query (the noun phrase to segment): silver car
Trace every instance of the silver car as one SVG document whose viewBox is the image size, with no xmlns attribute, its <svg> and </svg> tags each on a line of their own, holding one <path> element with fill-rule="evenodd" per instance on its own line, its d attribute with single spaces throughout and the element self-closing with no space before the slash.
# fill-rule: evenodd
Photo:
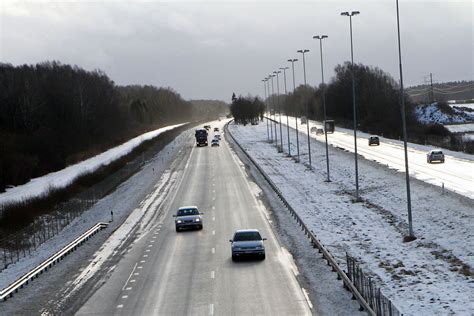
<svg viewBox="0 0 474 316">
<path fill-rule="evenodd" d="M 249 256 L 256 256 L 263 260 L 265 259 L 265 248 L 263 242 L 267 238 L 262 238 L 258 230 L 254 229 L 246 229 L 244 230 L 237 230 L 234 234 L 233 239 L 229 240 L 231 243 L 232 260 L 236 260 L 239 258 Z"/>
<path fill-rule="evenodd" d="M 177 232 L 183 229 L 203 229 L 203 221 L 202 217 L 203 213 L 199 212 L 197 206 L 186 206 L 179 208 L 176 215 L 172 215 L 175 217 L 175 224 Z"/>
<path fill-rule="evenodd" d="M 427 154 L 427 163 L 431 163 L 434 161 L 439 161 L 440 163 L 444 163 L 445 161 L 445 157 L 442 151 L 440 150 L 432 150 L 428 153 Z"/>
</svg>

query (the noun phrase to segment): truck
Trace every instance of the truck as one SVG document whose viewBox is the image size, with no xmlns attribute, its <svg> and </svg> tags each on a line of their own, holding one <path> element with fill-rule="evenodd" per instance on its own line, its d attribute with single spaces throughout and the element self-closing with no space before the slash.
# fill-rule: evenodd
<svg viewBox="0 0 474 316">
<path fill-rule="evenodd" d="M 335 127 L 334 120 L 328 120 L 324 121 L 324 128 L 326 132 L 326 133 L 330 134 L 334 133 L 335 129 Z"/>
<path fill-rule="evenodd" d="M 204 146 L 208 146 L 208 131 L 205 129 L 196 129 L 195 133 L 196 143 L 197 147 Z"/>
</svg>

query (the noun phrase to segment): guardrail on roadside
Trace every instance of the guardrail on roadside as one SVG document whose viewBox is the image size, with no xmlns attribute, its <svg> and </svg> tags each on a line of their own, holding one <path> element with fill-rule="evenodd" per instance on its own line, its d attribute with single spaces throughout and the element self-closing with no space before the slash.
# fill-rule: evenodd
<svg viewBox="0 0 474 316">
<path fill-rule="evenodd" d="M 314 234 L 306 225 L 285 198 L 282 193 L 269 177 L 240 144 L 229 131 L 228 126 L 231 121 L 224 126 L 227 133 L 242 151 L 269 184 L 286 207 L 309 239 L 314 248 L 318 248 L 318 250 L 327 261 L 328 265 L 332 267 L 332 271 L 338 273 L 338 279 L 342 280 L 344 288 L 350 291 L 355 299 L 359 302 L 359 310 L 361 311 L 365 310 L 369 315 L 377 315 L 352 282 L 351 280 L 344 271 L 338 264 L 334 258 Z"/>
<path fill-rule="evenodd" d="M 35 278 L 36 278 L 41 274 L 57 263 L 70 253 L 75 250 L 87 240 L 109 224 L 100 222 L 93 226 L 77 238 L 47 259 L 14 282 L 4 289 L 0 291 L 0 300 L 5 300 L 9 297 L 12 297 L 14 293 L 17 293 L 19 288 L 22 288 Z"/>
</svg>

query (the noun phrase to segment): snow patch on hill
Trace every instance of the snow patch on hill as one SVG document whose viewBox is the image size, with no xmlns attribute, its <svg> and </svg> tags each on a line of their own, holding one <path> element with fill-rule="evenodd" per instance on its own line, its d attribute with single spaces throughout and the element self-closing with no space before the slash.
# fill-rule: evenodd
<svg viewBox="0 0 474 316">
<path fill-rule="evenodd" d="M 469 114 L 463 111 L 453 108 L 454 113 L 451 114 L 441 110 L 437 103 L 433 103 L 426 105 L 418 105 L 415 109 L 416 116 L 419 122 L 423 124 L 432 124 L 436 123 L 441 124 L 464 123 L 474 120 L 474 115 Z"/>
</svg>

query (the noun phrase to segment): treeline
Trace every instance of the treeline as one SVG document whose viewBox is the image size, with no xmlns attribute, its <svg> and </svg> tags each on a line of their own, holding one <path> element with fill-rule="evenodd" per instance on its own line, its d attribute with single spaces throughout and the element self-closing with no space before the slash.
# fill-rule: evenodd
<svg viewBox="0 0 474 316">
<path fill-rule="evenodd" d="M 245 97 L 240 96 L 237 98 L 234 97 L 230 108 L 230 111 L 236 123 L 245 125 L 249 123 L 254 123 L 263 118 L 265 110 L 265 105 L 259 98 Z"/>
<path fill-rule="evenodd" d="M 387 73 L 376 67 L 371 67 L 360 64 L 355 64 L 354 69 L 356 93 L 356 103 L 358 128 L 363 131 L 396 138 L 402 135 L 401 115 L 399 93 L 399 87 L 395 80 Z M 335 66 L 335 75 L 325 87 L 327 118 L 336 120 L 336 124 L 352 128 L 353 116 L 351 63 Z M 277 102 L 281 102 L 282 112 L 294 116 L 306 116 L 306 106 L 308 106 L 309 118 L 320 121 L 324 119 L 322 99 L 322 86 L 316 87 L 302 85 L 286 96 L 282 95 L 278 98 L 274 96 L 267 97 L 267 104 L 275 104 L 278 112 Z M 412 132 L 425 133 L 424 127 L 417 122 L 414 111 L 414 106 L 409 97 L 405 96 L 407 123 Z"/>
<path fill-rule="evenodd" d="M 228 104 L 222 101 L 218 100 L 192 100 L 190 101 L 193 106 L 193 116 L 199 117 L 205 120 L 209 120 L 213 119 L 217 116 L 224 116 L 229 114 L 230 109 Z"/>
<path fill-rule="evenodd" d="M 151 86 L 118 86 L 101 70 L 87 71 L 76 66 L 64 65 L 57 62 L 45 62 L 35 65 L 14 66 L 0 63 L 0 193 L 8 185 L 17 185 L 25 183 L 31 179 L 59 169 L 102 152 L 139 134 L 164 125 L 203 119 L 191 103 L 182 99 L 178 93 L 169 88 L 158 88 Z M 210 116 L 214 113 L 210 105 Z"/>
</svg>

